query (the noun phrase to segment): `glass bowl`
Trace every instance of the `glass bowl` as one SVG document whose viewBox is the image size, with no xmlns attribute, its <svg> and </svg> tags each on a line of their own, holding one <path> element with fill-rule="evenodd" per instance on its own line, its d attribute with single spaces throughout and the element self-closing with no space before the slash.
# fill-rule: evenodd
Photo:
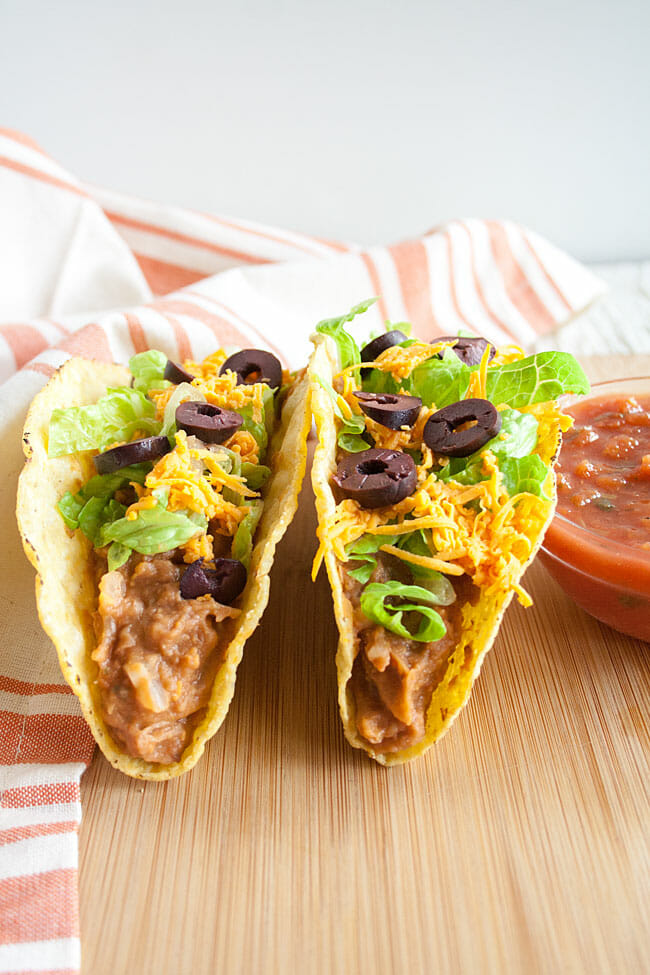
<svg viewBox="0 0 650 975">
<path fill-rule="evenodd" d="M 565 591 L 578 605 L 599 620 L 622 632 L 650 642 L 650 551 L 623 544 L 616 540 L 572 522 L 562 514 L 556 513 L 547 531 L 540 553 L 542 563 Z M 560 402 L 565 409 L 578 400 L 590 399 L 607 395 L 650 395 L 650 376 L 595 383 L 587 397 L 564 396 Z M 640 490 L 647 490 L 650 500 L 650 482 L 641 482 Z"/>
</svg>

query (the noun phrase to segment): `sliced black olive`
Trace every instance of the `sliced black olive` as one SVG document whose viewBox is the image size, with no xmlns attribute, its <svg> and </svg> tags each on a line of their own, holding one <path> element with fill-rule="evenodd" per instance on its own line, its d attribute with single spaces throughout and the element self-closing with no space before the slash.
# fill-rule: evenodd
<svg viewBox="0 0 650 975">
<path fill-rule="evenodd" d="M 218 406 L 202 402 L 190 401 L 179 404 L 176 410 L 175 416 L 177 427 L 207 443 L 223 443 L 243 424 L 243 418 L 239 413 L 222 409 Z"/>
<path fill-rule="evenodd" d="M 164 372 L 164 379 L 169 381 L 177 385 L 183 383 L 191 383 L 195 377 L 184 369 L 178 364 L 168 359 Z"/>
<path fill-rule="evenodd" d="M 220 376 L 227 370 L 231 370 L 237 374 L 238 384 L 266 383 L 272 388 L 279 388 L 282 383 L 282 367 L 278 358 L 268 351 L 256 349 L 244 349 L 230 356 L 223 364 L 220 370 Z"/>
<path fill-rule="evenodd" d="M 436 453 L 454 457 L 465 457 L 477 450 L 498 433 L 501 427 L 501 416 L 492 403 L 486 400 L 477 398 L 463 400 L 445 407 L 432 415 L 424 427 L 423 436 L 424 442 Z"/>
<path fill-rule="evenodd" d="M 192 599 L 204 595 L 210 595 L 218 602 L 225 605 L 230 605 L 243 590 L 246 584 L 247 572 L 243 563 L 237 560 L 221 558 L 215 559 L 215 569 L 203 568 L 203 557 L 188 566 L 183 575 L 180 582 L 180 594 L 183 599 Z"/>
<path fill-rule="evenodd" d="M 384 333 L 378 336 L 363 347 L 360 352 L 362 362 L 369 362 L 373 361 L 385 350 L 406 340 L 407 336 L 399 330 L 395 329 Z M 361 369 L 361 375 L 363 379 L 371 372 L 370 368 Z"/>
<path fill-rule="evenodd" d="M 405 426 L 410 427 L 416 422 L 422 403 L 420 398 L 411 396 L 392 394 L 357 391 L 353 394 L 360 402 L 361 409 L 368 416 L 380 424 L 390 429 L 397 430 Z"/>
<path fill-rule="evenodd" d="M 399 451 L 373 448 L 363 452 L 349 455 L 340 462 L 333 479 L 344 495 L 357 501 L 364 508 L 375 508 L 398 503 L 413 492 L 417 483 L 417 473 L 415 463 L 409 454 Z"/>
<path fill-rule="evenodd" d="M 128 466 L 146 461 L 154 460 L 162 456 L 171 450 L 169 439 L 165 436 L 156 436 L 142 439 L 109 449 L 93 458 L 96 469 L 99 474 L 109 474 Z"/>
<path fill-rule="evenodd" d="M 452 351 L 457 355 L 460 360 L 470 367 L 480 363 L 486 348 L 489 343 L 484 337 L 473 337 L 444 335 L 433 338 L 430 344 L 435 344 L 441 341 L 455 341 Z M 488 362 L 495 356 L 495 347 L 491 345 Z M 443 358 L 443 352 L 439 352 L 438 357 Z"/>
</svg>

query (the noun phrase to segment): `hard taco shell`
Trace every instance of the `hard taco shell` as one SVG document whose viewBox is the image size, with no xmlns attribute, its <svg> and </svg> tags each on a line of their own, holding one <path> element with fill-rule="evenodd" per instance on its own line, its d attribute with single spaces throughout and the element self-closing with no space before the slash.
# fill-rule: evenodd
<svg viewBox="0 0 650 975">
<path fill-rule="evenodd" d="M 307 438 L 311 422 L 309 407 L 309 381 L 306 372 L 299 374 L 284 403 L 280 423 L 272 438 L 268 455 L 272 473 L 264 493 L 264 510 L 256 532 L 248 579 L 241 603 L 242 612 L 233 623 L 233 635 L 216 675 L 205 718 L 198 725 L 180 761 L 171 765 L 154 764 L 129 756 L 116 745 L 102 717 L 94 681 L 96 668 L 90 656 L 96 644 L 93 623 L 97 595 L 90 541 L 79 531 L 70 533 L 55 507 L 65 491 L 75 492 L 95 473 L 91 451 L 52 459 L 47 456 L 48 423 L 53 409 L 88 404 L 99 400 L 109 386 L 127 385 L 131 374 L 122 366 L 75 358 L 66 362 L 35 398 L 27 415 L 23 436 L 26 464 L 18 483 L 17 518 L 24 549 L 36 572 L 36 597 L 41 624 L 55 645 L 64 677 L 80 701 L 82 712 L 105 757 L 119 770 L 134 777 L 156 780 L 170 779 L 192 768 L 203 752 L 206 743 L 221 726 L 233 695 L 237 668 L 246 642 L 257 626 L 269 599 L 269 577 L 276 547 L 294 515 L 306 464 Z"/>
<path fill-rule="evenodd" d="M 312 470 L 312 478 L 319 524 L 319 536 L 324 545 L 324 560 L 332 590 L 335 616 L 339 632 L 339 642 L 336 656 L 339 708 L 346 738 L 353 746 L 364 750 L 379 763 L 388 766 L 405 763 L 423 753 L 446 732 L 467 701 L 484 659 L 496 636 L 502 617 L 514 594 L 511 588 L 490 596 L 482 591 L 477 604 L 465 606 L 461 639 L 450 656 L 444 676 L 434 690 L 427 713 L 425 736 L 413 746 L 391 753 L 378 752 L 357 732 L 354 699 L 349 685 L 355 656 L 355 640 L 352 605 L 345 596 L 338 568 L 339 563 L 323 530 L 334 512 L 336 503 L 331 487 L 331 479 L 336 469 L 337 435 L 335 416 L 331 399 L 318 379 L 330 384 L 340 367 L 335 343 L 328 336 L 314 336 L 315 346 L 309 368 L 312 384 L 312 411 L 315 419 L 318 439 Z M 529 557 L 522 565 L 517 583 L 534 558 L 553 514 L 556 500 L 555 476 L 551 468 L 545 489 L 552 502 L 548 505 L 546 518 L 531 525 L 529 537 L 532 547 Z M 547 464 L 554 459 L 559 449 L 561 436 L 558 424 L 552 424 L 538 445 L 538 452 Z"/>
</svg>

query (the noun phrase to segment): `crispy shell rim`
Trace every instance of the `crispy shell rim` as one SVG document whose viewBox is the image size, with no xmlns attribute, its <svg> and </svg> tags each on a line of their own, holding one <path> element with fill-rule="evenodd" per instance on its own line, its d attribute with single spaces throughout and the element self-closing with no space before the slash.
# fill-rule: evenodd
<svg viewBox="0 0 650 975">
<path fill-rule="evenodd" d="M 94 682 L 96 667 L 90 657 L 95 645 L 93 618 L 97 595 L 89 540 L 79 532 L 70 533 L 55 507 L 65 491 L 75 492 L 94 472 L 91 451 L 52 459 L 47 456 L 47 435 L 50 416 L 54 408 L 93 403 L 111 386 L 127 385 L 131 377 L 126 367 L 78 358 L 68 360 L 36 396 L 28 412 L 22 437 L 26 463 L 20 477 L 17 498 L 17 522 L 26 554 L 36 571 L 36 598 L 40 622 L 56 648 L 62 673 L 80 702 L 82 712 L 101 750 L 114 767 L 135 778 L 166 781 L 191 769 L 202 755 L 207 741 L 217 732 L 227 713 L 234 692 L 236 673 L 247 638 L 254 632 L 267 605 L 275 549 L 294 516 L 306 465 L 307 437 L 311 424 L 309 379 L 306 369 L 299 373 L 283 405 L 281 421 L 272 438 L 267 463 L 273 468 L 264 497 L 264 510 L 256 532 L 249 573 L 239 616 L 233 623 L 233 635 L 216 676 L 204 719 L 198 725 L 179 762 L 167 765 L 152 763 L 128 755 L 115 743 L 103 719 Z"/>
<path fill-rule="evenodd" d="M 434 744 L 447 730 L 469 699 L 473 684 L 479 674 L 483 661 L 497 634 L 503 615 L 513 596 L 512 590 L 490 595 L 483 593 L 469 614 L 459 642 L 451 656 L 446 673 L 434 690 L 427 714 L 425 734 L 422 740 L 410 747 L 391 753 L 377 752 L 357 731 L 353 696 L 349 685 L 354 659 L 355 638 L 352 606 L 344 593 L 338 569 L 338 559 L 325 539 L 324 559 L 332 591 L 335 616 L 339 632 L 339 639 L 336 657 L 339 708 L 346 738 L 353 747 L 365 750 L 378 763 L 388 766 L 402 764 L 420 755 Z M 308 368 L 312 384 L 312 407 L 318 438 L 311 474 L 319 525 L 333 514 L 336 504 L 331 487 L 331 479 L 336 469 L 337 438 L 335 416 L 331 399 L 320 384 L 319 379 L 329 384 L 339 369 L 337 348 L 333 340 L 326 335 L 315 335 L 313 339 L 315 348 Z M 548 517 L 539 531 L 529 539 L 532 544 L 531 554 L 522 567 L 518 581 L 535 557 L 554 512 L 556 500 L 555 476 L 552 471 L 546 486 L 552 498 Z M 540 444 L 541 453 L 546 461 L 554 460 L 559 449 L 561 436 L 558 430 L 551 441 Z"/>
</svg>

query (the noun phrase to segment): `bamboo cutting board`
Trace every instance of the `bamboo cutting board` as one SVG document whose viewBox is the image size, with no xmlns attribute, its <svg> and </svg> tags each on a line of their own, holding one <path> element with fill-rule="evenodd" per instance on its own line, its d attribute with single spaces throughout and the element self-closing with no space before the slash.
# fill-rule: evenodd
<svg viewBox="0 0 650 975">
<path fill-rule="evenodd" d="M 386 770 L 344 743 L 337 712 L 334 655 L 337 635 L 324 571 L 313 586 L 308 575 L 315 547 L 313 498 L 306 482 L 297 516 L 277 554 L 267 614 L 245 653 L 230 714 L 196 770 L 166 784 L 140 783 L 117 774 L 98 754 L 82 782 L 80 893 L 84 975 L 256 973 L 415 975 L 422 973 L 619 973 L 650 971 L 649 733 L 650 645 L 619 635 L 577 609 L 537 563 L 524 580 L 536 603 L 529 611 L 512 605 L 467 707 L 442 742 L 413 764 Z M 592 378 L 650 371 L 650 356 L 646 360 L 590 362 Z"/>
</svg>

